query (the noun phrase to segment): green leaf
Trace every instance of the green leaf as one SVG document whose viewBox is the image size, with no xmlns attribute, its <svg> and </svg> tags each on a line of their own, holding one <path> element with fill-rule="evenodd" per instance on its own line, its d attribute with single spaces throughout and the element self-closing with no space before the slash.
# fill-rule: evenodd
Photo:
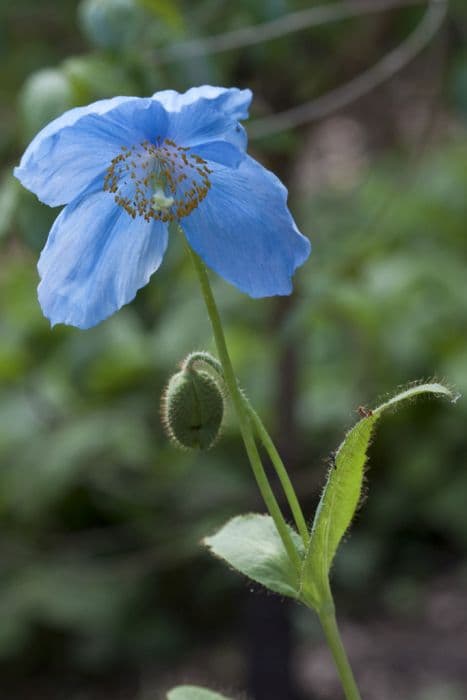
<svg viewBox="0 0 467 700">
<path fill-rule="evenodd" d="M 271 516 L 255 514 L 248 514 L 235 517 L 227 523 L 214 535 L 204 539 L 204 544 L 210 549 L 212 553 L 223 559 L 234 568 L 250 578 L 277 593 L 294 598 L 298 598 L 299 592 L 299 581 L 298 576 L 291 564 Z M 299 552 L 303 557 L 304 553 L 302 541 L 296 532 L 290 528 L 290 532 Z"/>
<path fill-rule="evenodd" d="M 315 515 L 310 542 L 305 558 L 300 583 L 300 595 L 309 604 L 318 609 L 329 596 L 329 572 L 336 551 L 356 512 L 361 496 L 362 485 L 368 448 L 375 424 L 384 411 L 408 399 L 424 394 L 445 395 L 455 402 L 456 398 L 449 389 L 438 383 L 428 383 L 413 386 L 395 396 L 374 410 L 366 411 L 366 415 L 349 431 L 335 456 L 334 462 L 329 472 L 328 479 Z"/>
<path fill-rule="evenodd" d="M 225 696 L 200 687 L 192 686 L 180 686 L 170 691 L 167 695 L 167 700 L 230 700 Z"/>
</svg>

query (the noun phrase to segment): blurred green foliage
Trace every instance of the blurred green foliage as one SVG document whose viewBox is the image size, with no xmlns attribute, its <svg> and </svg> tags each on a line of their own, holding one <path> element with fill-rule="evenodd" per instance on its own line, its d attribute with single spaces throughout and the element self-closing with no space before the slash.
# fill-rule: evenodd
<svg viewBox="0 0 467 700">
<path fill-rule="evenodd" d="M 134 663 L 156 658 L 162 666 L 200 640 L 221 634 L 235 615 L 229 602 L 241 593 L 241 583 L 200 551 L 198 541 L 231 515 L 260 507 L 232 417 L 228 415 L 223 438 L 213 450 L 204 454 L 179 453 L 168 443 L 159 423 L 159 396 L 178 362 L 193 349 L 213 350 L 209 327 L 181 246 L 174 239 L 161 269 L 133 304 L 91 331 L 49 327 L 37 304 L 35 263 L 55 214 L 14 182 L 9 172 L 33 133 L 64 109 L 118 93 L 147 94 L 170 86 L 179 89 L 203 82 L 249 85 L 256 90 L 255 114 L 285 109 L 335 86 L 365 67 L 406 34 L 421 15 L 415 8 L 385 19 L 361 18 L 233 52 L 169 62 L 163 50 L 182 40 L 268 20 L 308 6 L 304 0 L 247 1 L 85 0 L 81 3 L 23 0 L 0 7 L 0 162 L 3 169 L 0 192 L 0 658 L 6 667 L 18 660 L 25 669 L 43 664 L 99 670 L 117 662 Z M 328 184 L 308 190 L 302 181 L 291 193 L 291 204 L 303 231 L 311 236 L 315 252 L 297 276 L 297 288 L 284 321 L 276 300 L 251 301 L 217 279 L 214 286 L 227 327 L 235 366 L 256 407 L 278 435 L 282 430 L 277 418 L 280 357 L 293 346 L 298 356 L 296 479 L 312 517 L 325 469 L 323 462 L 355 418 L 355 409 L 413 379 L 438 376 L 467 394 L 465 301 L 467 150 L 464 125 L 467 112 L 467 55 L 458 37 L 467 12 L 461 1 L 452 10 L 440 108 L 448 124 L 411 166 L 407 145 L 392 137 L 369 153 L 369 165 L 350 187 Z M 336 564 L 334 577 L 355 605 L 364 605 L 364 589 L 385 601 L 396 600 L 402 576 L 418 585 L 434 572 L 467 560 L 466 455 L 466 401 L 453 408 L 433 404 L 409 408 L 386 421 L 371 452 L 371 496 Z M 308 160 L 306 130 L 252 144 L 256 155 L 290 183 L 298 161 Z"/>
</svg>

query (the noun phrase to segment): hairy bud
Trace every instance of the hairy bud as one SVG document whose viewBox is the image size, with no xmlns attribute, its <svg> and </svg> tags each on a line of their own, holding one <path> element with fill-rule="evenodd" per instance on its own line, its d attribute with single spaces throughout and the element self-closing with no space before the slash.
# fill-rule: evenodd
<svg viewBox="0 0 467 700">
<path fill-rule="evenodd" d="M 171 440 L 179 447 L 195 449 L 209 449 L 214 443 L 219 435 L 224 411 L 224 398 L 221 390 L 216 382 L 208 372 L 184 367 L 181 371 L 172 376 L 165 392 L 162 403 L 162 416 L 164 425 Z"/>
</svg>

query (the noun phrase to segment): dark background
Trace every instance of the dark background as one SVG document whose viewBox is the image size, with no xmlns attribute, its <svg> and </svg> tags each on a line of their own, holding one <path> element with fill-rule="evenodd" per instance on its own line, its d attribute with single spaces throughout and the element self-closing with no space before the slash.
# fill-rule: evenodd
<svg viewBox="0 0 467 700">
<path fill-rule="evenodd" d="M 262 42 L 257 28 L 253 44 L 185 44 L 189 40 L 261 24 L 310 7 L 299 0 L 97 0 L 1 1 L 0 11 L 0 465 L 0 696 L 22 700 L 147 700 L 164 697 L 166 688 L 185 682 L 202 683 L 238 698 L 261 700 L 336 700 L 342 696 L 333 667 L 312 614 L 254 587 L 204 552 L 198 542 L 233 514 L 262 509 L 232 414 L 228 415 L 222 440 L 207 454 L 180 453 L 167 442 L 159 422 L 159 396 L 178 362 L 192 349 L 214 349 L 194 277 L 177 240 L 172 240 L 164 264 L 135 302 L 92 331 L 49 327 L 36 302 L 36 260 L 55 214 L 12 180 L 11 172 L 26 144 L 43 124 L 69 107 L 116 94 L 146 95 L 170 87 L 181 90 L 203 83 L 252 87 L 255 96 L 249 128 L 252 154 L 280 175 L 290 190 L 289 203 L 302 231 L 312 239 L 314 253 L 297 275 L 293 297 L 252 301 L 218 278 L 213 280 L 238 376 L 281 447 L 311 520 L 330 455 L 356 417 L 358 404 L 370 406 L 402 383 L 436 377 L 467 393 L 466 319 L 467 57 L 467 9 L 464 0 L 451 1 L 444 22 L 420 2 L 310 27 L 302 16 L 299 30 Z M 333 581 L 343 632 L 365 700 L 461 700 L 467 696 L 467 539 L 466 402 L 455 405 L 431 401 L 411 405 L 384 419 L 372 447 L 366 501 L 335 563 Z M 392 77 L 381 57 L 395 49 L 400 64 Z M 305 110 L 278 122 L 270 117 L 313 100 Z M 356 3 L 341 2 L 343 12 Z"/>
</svg>

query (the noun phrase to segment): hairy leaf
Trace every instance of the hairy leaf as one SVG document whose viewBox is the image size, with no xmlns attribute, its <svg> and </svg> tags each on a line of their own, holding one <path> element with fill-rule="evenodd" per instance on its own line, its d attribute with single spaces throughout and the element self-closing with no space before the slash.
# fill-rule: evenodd
<svg viewBox="0 0 467 700">
<path fill-rule="evenodd" d="M 277 593 L 294 598 L 298 598 L 299 586 L 298 576 L 291 564 L 276 528 L 274 522 L 270 516 L 255 514 L 248 514 L 235 517 L 227 523 L 214 535 L 205 539 L 204 543 L 214 554 L 223 559 L 234 568 L 250 578 Z M 304 553 L 302 541 L 296 532 L 290 528 L 290 533 L 301 557 Z"/>
<path fill-rule="evenodd" d="M 421 394 L 443 395 L 455 399 L 450 390 L 438 383 L 428 383 L 414 386 L 396 395 L 373 411 L 361 411 L 366 414 L 347 434 L 336 454 L 315 517 L 312 529 L 310 543 L 305 557 L 300 584 L 300 595 L 312 606 L 319 607 L 327 598 L 329 584 L 328 579 L 329 571 L 336 551 L 353 518 L 360 501 L 364 471 L 369 443 L 376 423 L 383 412 L 401 402 Z"/>
</svg>

